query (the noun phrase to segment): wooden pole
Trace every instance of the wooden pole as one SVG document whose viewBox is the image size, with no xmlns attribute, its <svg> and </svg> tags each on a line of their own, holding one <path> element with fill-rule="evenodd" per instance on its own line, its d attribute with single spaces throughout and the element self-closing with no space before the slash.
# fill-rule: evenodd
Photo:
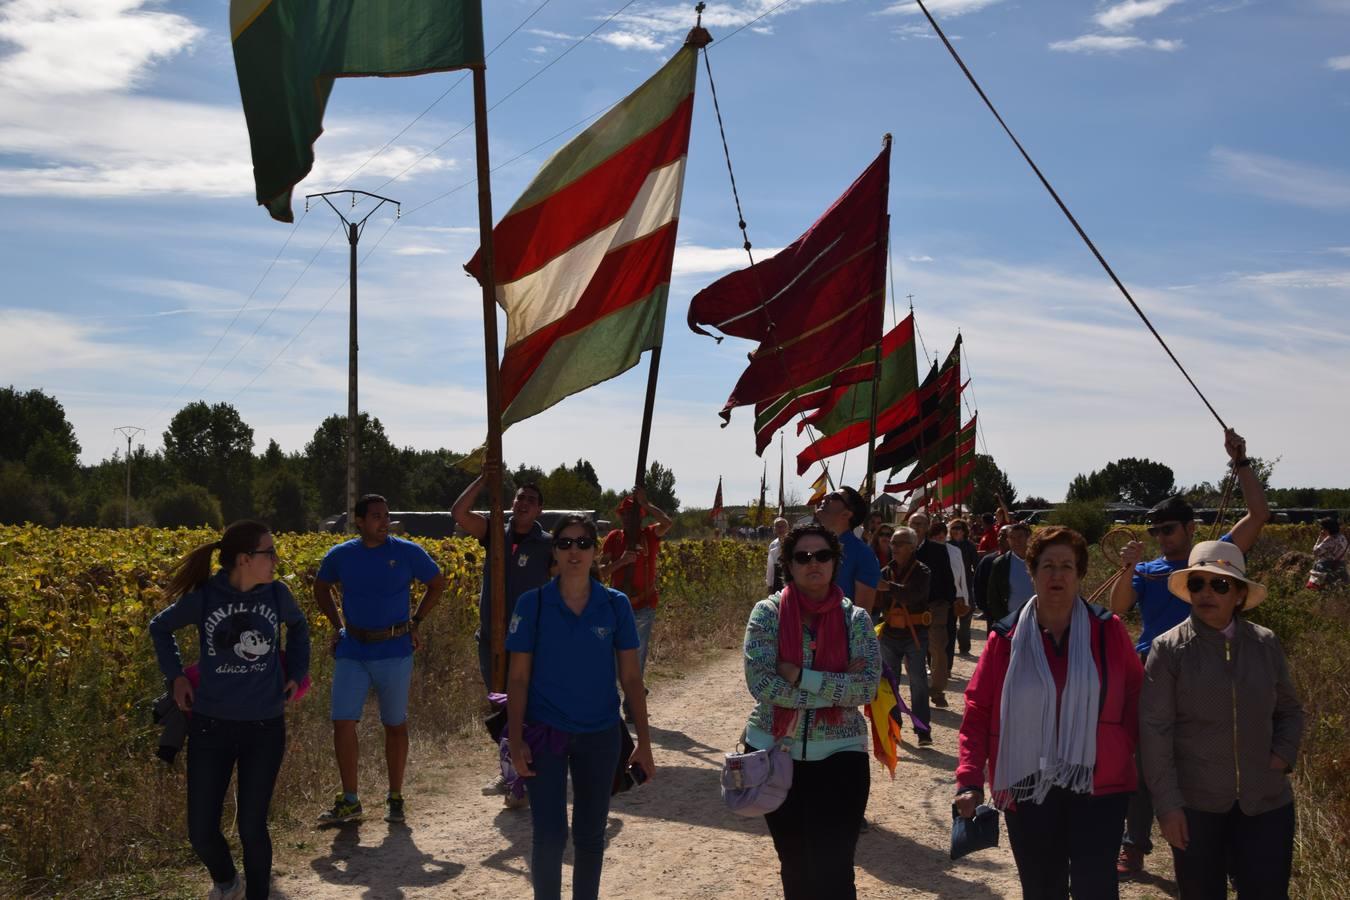
<svg viewBox="0 0 1350 900">
<path fill-rule="evenodd" d="M 506 687 L 505 618 L 505 533 L 501 507 L 502 428 L 495 287 L 492 211 L 485 74 L 485 64 L 473 67 L 473 80 L 481 266 L 487 408 L 487 445 L 484 469 L 498 474 L 498 478 L 489 482 L 487 575 L 490 585 L 492 684 L 495 691 L 504 692 Z"/>
<path fill-rule="evenodd" d="M 651 352 L 647 385 L 639 443 L 636 471 L 634 482 L 635 488 L 645 488 L 650 435 L 662 347 L 658 344 Z M 637 552 L 642 548 L 641 533 L 642 510 L 635 496 L 623 520 L 625 548 Z M 632 599 L 636 584 L 637 562 L 621 571 L 621 589 Z"/>
</svg>

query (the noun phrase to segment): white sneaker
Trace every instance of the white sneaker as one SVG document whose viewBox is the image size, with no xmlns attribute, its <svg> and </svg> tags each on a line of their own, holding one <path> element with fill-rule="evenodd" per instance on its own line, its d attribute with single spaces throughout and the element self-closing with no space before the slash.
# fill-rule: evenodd
<svg viewBox="0 0 1350 900">
<path fill-rule="evenodd" d="M 509 789 L 504 775 L 499 774 L 492 780 L 482 787 L 481 793 L 485 796 L 506 793 Z"/>
<path fill-rule="evenodd" d="M 234 881 L 223 889 L 218 885 L 213 885 L 206 900 L 242 900 L 245 896 L 245 885 L 243 879 L 236 874 Z"/>
</svg>

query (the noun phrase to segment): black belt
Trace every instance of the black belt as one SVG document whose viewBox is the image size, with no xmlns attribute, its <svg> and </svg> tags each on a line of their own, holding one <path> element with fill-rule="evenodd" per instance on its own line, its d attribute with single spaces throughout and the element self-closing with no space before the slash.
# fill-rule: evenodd
<svg viewBox="0 0 1350 900">
<path fill-rule="evenodd" d="M 411 633 L 415 624 L 409 620 L 381 629 L 369 630 L 356 627 L 349 624 L 345 626 L 346 634 L 361 643 L 378 643 L 406 635 Z"/>
</svg>

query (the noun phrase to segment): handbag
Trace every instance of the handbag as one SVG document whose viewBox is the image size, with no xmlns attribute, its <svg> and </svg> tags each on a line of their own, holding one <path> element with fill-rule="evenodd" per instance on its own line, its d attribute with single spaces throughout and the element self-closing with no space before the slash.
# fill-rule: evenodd
<svg viewBox="0 0 1350 900">
<path fill-rule="evenodd" d="M 952 809 L 953 820 L 951 834 L 950 859 L 955 860 L 975 851 L 998 846 L 999 836 L 999 814 L 996 808 L 982 804 L 977 806 L 975 815 L 969 819 L 960 816 L 954 803 Z"/>
<path fill-rule="evenodd" d="M 721 792 L 723 801 L 731 812 L 746 817 L 758 817 L 777 810 L 785 800 L 792 784 L 793 760 L 785 744 L 780 743 L 768 749 L 726 754 L 721 775 Z M 744 751 L 743 737 L 739 747 Z"/>
</svg>

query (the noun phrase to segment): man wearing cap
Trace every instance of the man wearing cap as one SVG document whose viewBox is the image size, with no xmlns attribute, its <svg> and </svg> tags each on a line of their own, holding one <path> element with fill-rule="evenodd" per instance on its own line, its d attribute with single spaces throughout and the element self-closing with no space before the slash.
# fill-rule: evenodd
<svg viewBox="0 0 1350 900">
<path fill-rule="evenodd" d="M 1145 665 L 1154 639 L 1189 618 L 1191 607 L 1168 589 L 1168 578 L 1175 572 L 1186 567 L 1194 540 L 1196 524 L 1193 509 L 1180 495 L 1163 501 L 1148 512 L 1149 533 L 1158 543 L 1160 557 L 1142 563 L 1143 543 L 1131 541 L 1121 552 L 1123 570 L 1134 573 L 1131 579 L 1120 577 L 1111 592 L 1111 610 L 1121 616 L 1138 603 L 1143 625 L 1136 649 Z M 1247 455 L 1245 440 L 1230 428 L 1225 433 L 1225 449 L 1248 511 L 1220 541 L 1230 542 L 1246 556 L 1270 515 L 1264 492 Z M 1141 775 L 1140 785 L 1130 803 L 1118 866 L 1120 877 L 1129 879 L 1143 870 L 1144 856 L 1152 850 L 1151 834 L 1153 818 L 1153 802 Z"/>
</svg>

